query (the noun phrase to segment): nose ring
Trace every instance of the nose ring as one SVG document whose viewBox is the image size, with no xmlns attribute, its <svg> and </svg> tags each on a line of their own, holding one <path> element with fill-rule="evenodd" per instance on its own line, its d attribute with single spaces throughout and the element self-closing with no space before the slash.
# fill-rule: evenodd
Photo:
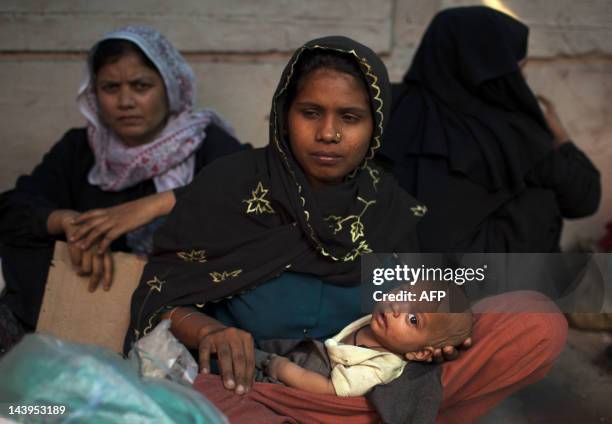
<svg viewBox="0 0 612 424">
<path fill-rule="evenodd" d="M 338 142 L 340 142 L 342 138 L 342 133 L 340 131 L 336 131 L 335 134 L 335 140 Z"/>
</svg>

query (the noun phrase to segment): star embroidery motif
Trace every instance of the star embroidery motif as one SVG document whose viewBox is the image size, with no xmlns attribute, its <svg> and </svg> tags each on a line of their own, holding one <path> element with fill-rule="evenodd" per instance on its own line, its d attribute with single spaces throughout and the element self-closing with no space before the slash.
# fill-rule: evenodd
<svg viewBox="0 0 612 424">
<path fill-rule="evenodd" d="M 221 273 L 217 272 L 213 272 L 209 273 L 209 274 L 215 283 L 219 283 L 229 278 L 234 278 L 241 274 L 242 273 L 242 269 L 236 269 L 238 270 L 230 271 L 224 271 Z"/>
<path fill-rule="evenodd" d="M 207 261 L 206 256 L 206 251 L 204 250 L 192 250 L 189 252 L 178 252 L 177 255 L 182 259 L 189 262 L 198 262 L 203 263 Z"/>
<path fill-rule="evenodd" d="M 427 211 L 427 207 L 423 205 L 418 205 L 416 206 L 411 208 L 411 210 L 415 216 L 420 217 L 424 216 L 425 215 Z"/>
<path fill-rule="evenodd" d="M 248 203 L 247 214 L 253 213 L 257 214 L 270 213 L 275 213 L 274 209 L 271 206 L 270 201 L 264 198 L 267 194 L 269 190 L 264 188 L 262 183 L 260 182 L 256 185 L 256 189 L 252 193 L 252 198 L 242 201 Z"/>
<path fill-rule="evenodd" d="M 147 281 L 146 284 L 150 286 L 150 291 L 156 290 L 161 293 L 162 286 L 167 282 L 162 280 L 161 280 L 156 276 L 151 280 Z"/>
</svg>

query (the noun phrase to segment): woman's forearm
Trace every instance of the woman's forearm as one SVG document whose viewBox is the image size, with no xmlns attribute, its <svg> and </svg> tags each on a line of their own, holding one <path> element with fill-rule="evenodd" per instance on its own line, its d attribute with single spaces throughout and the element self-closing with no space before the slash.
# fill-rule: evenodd
<svg viewBox="0 0 612 424">
<path fill-rule="evenodd" d="M 150 223 L 158 218 L 169 214 L 176 203 L 173 191 L 167 191 L 150 195 L 108 208 L 92 209 L 77 216 L 72 223 L 78 226 L 73 235 L 73 241 L 81 242 L 81 248 L 88 249 L 95 243 L 99 243 L 98 252 L 105 252 L 115 240 L 127 233 Z"/>
<path fill-rule="evenodd" d="M 184 307 L 177 307 L 170 311 L 163 314 L 161 319 L 171 319 L 171 330 L 177 339 L 191 349 L 198 349 L 200 340 L 208 334 L 215 331 L 225 328 L 225 326 L 218 321 L 192 308 Z"/>
<path fill-rule="evenodd" d="M 155 218 L 169 214 L 175 206 L 176 200 L 174 193 L 172 190 L 164 192 L 158 193 L 150 196 L 150 200 L 154 211 Z"/>
</svg>

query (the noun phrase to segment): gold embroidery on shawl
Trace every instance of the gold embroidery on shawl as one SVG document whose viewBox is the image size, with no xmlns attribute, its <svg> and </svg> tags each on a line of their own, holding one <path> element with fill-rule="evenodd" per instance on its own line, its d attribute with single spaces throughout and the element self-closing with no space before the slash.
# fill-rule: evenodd
<svg viewBox="0 0 612 424">
<path fill-rule="evenodd" d="M 335 235 L 343 230 L 343 224 L 352 221 L 350 228 L 351 240 L 354 243 L 360 238 L 364 237 L 364 232 L 365 228 L 361 220 L 361 218 L 370 205 L 376 203 L 376 200 L 368 201 L 358 196 L 357 199 L 365 204 L 359 215 L 351 215 L 344 217 L 333 215 L 324 218 L 325 221 L 332 221 L 333 223 L 332 227 Z"/>
<path fill-rule="evenodd" d="M 182 259 L 188 262 L 198 262 L 203 263 L 207 261 L 206 255 L 206 251 L 204 250 L 192 250 L 189 252 L 177 252 L 177 256 Z"/>
<path fill-rule="evenodd" d="M 232 271 L 214 272 L 209 273 L 209 274 L 213 280 L 214 283 L 219 283 L 228 279 L 229 278 L 234 278 L 238 276 L 242 273 L 243 269 L 237 269 Z"/>
<path fill-rule="evenodd" d="M 377 185 L 380 181 L 380 171 L 377 169 L 373 168 L 368 165 L 365 165 L 364 168 L 368 173 L 371 177 L 374 189 L 377 190 L 376 184 Z"/>
<path fill-rule="evenodd" d="M 257 185 L 255 190 L 251 192 L 252 194 L 252 198 L 243 200 L 243 202 L 248 203 L 246 214 L 254 213 L 256 214 L 271 213 L 275 213 L 275 212 L 270 203 L 270 201 L 264 198 L 270 190 L 265 188 L 264 188 L 262 183 L 260 181 Z"/>
<path fill-rule="evenodd" d="M 412 211 L 414 216 L 420 217 L 424 216 L 427 212 L 428 210 L 426 206 L 424 205 L 418 205 L 416 206 L 411 208 L 411 212 Z"/>
<path fill-rule="evenodd" d="M 154 319 L 164 307 L 161 307 L 155 311 L 149 318 L 147 327 L 144 328 L 143 332 L 143 336 L 146 336 L 150 332 L 153 327 L 153 321 Z"/>
<path fill-rule="evenodd" d="M 358 219 L 354 221 L 351 225 L 351 239 L 353 243 L 359 238 L 364 236 L 364 226 L 361 222 L 359 217 Z"/>
<path fill-rule="evenodd" d="M 162 287 L 166 282 L 167 281 L 161 280 L 156 276 L 154 276 L 152 280 L 147 281 L 146 284 L 150 287 L 150 291 L 156 290 L 161 293 Z"/>
<path fill-rule="evenodd" d="M 343 257 L 344 262 L 345 261 L 350 261 L 354 260 L 362 254 L 365 253 L 372 253 L 372 251 L 369 246 L 365 240 L 362 240 L 358 246 L 350 251 L 348 254 Z"/>
</svg>

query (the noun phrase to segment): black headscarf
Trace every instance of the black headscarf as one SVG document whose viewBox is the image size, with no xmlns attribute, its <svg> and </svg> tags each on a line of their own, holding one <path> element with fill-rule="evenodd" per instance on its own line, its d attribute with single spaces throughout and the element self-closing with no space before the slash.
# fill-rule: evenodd
<svg viewBox="0 0 612 424">
<path fill-rule="evenodd" d="M 374 52 L 359 43 L 344 37 L 327 37 L 309 42 L 295 52 L 285 69 L 273 98 L 270 122 L 270 144 L 265 148 L 243 152 L 218 160 L 202 170 L 191 185 L 177 192 L 177 204 L 165 224 L 155 236 L 155 252 L 145 267 L 141 281 L 132 298 L 131 326 L 126 339 L 126 348 L 130 348 L 130 342 L 148 332 L 165 306 L 197 305 L 235 295 L 277 276 L 289 269 L 318 276 L 324 281 L 340 285 L 355 285 L 360 282 L 360 254 L 368 252 L 396 252 L 413 251 L 416 247 L 415 225 L 422 213 L 422 207 L 371 160 L 380 143 L 389 110 L 390 92 L 386 68 Z M 369 151 L 360 166 L 340 184 L 313 191 L 304 173 L 294 158 L 283 128 L 287 91 L 296 65 L 305 51 L 320 51 L 345 55 L 356 62 L 367 86 L 374 123 L 374 128 Z"/>
<path fill-rule="evenodd" d="M 528 27 L 507 15 L 487 7 L 476 6 L 447 9 L 437 14 L 428 27 L 402 84 L 394 87 L 392 116 L 380 154 L 400 164 L 408 155 L 428 155 L 446 158 L 451 172 L 460 173 L 492 193 L 501 189 L 514 190 L 524 187 L 524 175 L 552 149 L 552 138 L 535 97 L 527 85 L 517 63 L 526 57 L 528 33 Z"/>
</svg>

